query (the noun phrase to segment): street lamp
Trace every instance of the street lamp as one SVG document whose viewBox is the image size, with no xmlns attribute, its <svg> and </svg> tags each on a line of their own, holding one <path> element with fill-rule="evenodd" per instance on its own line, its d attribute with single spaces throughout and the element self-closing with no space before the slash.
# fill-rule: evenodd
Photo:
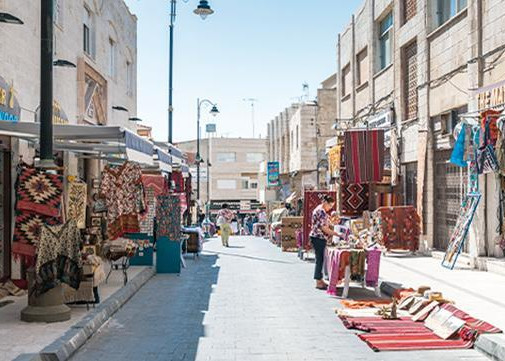
<svg viewBox="0 0 505 361">
<path fill-rule="evenodd" d="M 206 99 L 201 100 L 197 98 L 197 152 L 196 156 L 197 166 L 197 202 L 200 198 L 200 166 L 201 162 L 200 147 L 200 128 L 201 106 L 206 103 L 212 107 L 209 113 L 213 116 L 217 116 L 219 113 L 219 111 L 216 104 Z"/>
<path fill-rule="evenodd" d="M 20 19 L 11 14 L 7 13 L 0 12 L 0 23 L 5 23 L 9 24 L 22 25 L 25 23 Z"/>
<path fill-rule="evenodd" d="M 114 110 L 126 112 L 129 112 L 128 109 L 122 106 L 120 106 L 114 105 L 116 106 L 112 106 L 113 111 Z"/>
<path fill-rule="evenodd" d="M 58 59 L 54 61 L 53 60 L 53 65 L 59 67 L 76 68 L 77 66 L 73 63 L 67 60 L 63 59 Z"/>
<path fill-rule="evenodd" d="M 168 143 L 173 143 L 173 75 L 173 64 L 174 32 L 174 28 L 176 16 L 176 10 L 177 0 L 170 0 L 171 2 L 170 22 L 169 29 L 170 33 L 169 38 L 169 96 L 168 119 Z M 194 13 L 200 16 L 204 21 L 207 16 L 214 13 L 209 4 L 207 0 L 200 0 L 198 7 L 194 11 Z M 183 0 L 186 2 L 189 0 Z"/>
<path fill-rule="evenodd" d="M 127 120 L 134 122 L 142 122 L 142 119 L 137 117 L 131 117 Z"/>
</svg>

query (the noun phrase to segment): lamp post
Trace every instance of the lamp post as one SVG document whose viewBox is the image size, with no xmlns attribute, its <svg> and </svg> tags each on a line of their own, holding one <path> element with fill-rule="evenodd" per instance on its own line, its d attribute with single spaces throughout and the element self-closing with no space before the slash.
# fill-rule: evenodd
<svg viewBox="0 0 505 361">
<path fill-rule="evenodd" d="M 169 96 L 168 119 L 168 143 L 173 144 L 173 60 L 174 28 L 176 17 L 176 10 L 177 0 L 170 0 L 171 2 L 170 20 L 169 31 Z M 194 11 L 195 14 L 200 16 L 204 21 L 208 15 L 212 15 L 214 12 L 211 8 L 207 0 L 200 0 L 199 4 Z M 189 0 L 183 0 L 186 2 Z"/>
<path fill-rule="evenodd" d="M 210 115 L 216 116 L 219 112 L 217 105 L 209 100 L 205 99 L 201 100 L 197 98 L 197 152 L 196 156 L 197 170 L 197 202 L 200 198 L 200 165 L 202 161 L 200 153 L 200 128 L 201 108 L 203 104 L 207 104 L 211 106 Z"/>
<path fill-rule="evenodd" d="M 0 12 L 0 23 L 5 23 L 10 24 L 21 25 L 25 23 L 20 19 L 13 15 L 8 13 Z"/>
</svg>

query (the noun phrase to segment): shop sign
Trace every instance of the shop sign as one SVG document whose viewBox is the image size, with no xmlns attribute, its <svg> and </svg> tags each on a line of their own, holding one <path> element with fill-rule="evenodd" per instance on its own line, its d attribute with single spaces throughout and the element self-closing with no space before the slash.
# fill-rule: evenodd
<svg viewBox="0 0 505 361">
<path fill-rule="evenodd" d="M 216 124 L 209 123 L 211 124 L 206 124 L 206 132 L 209 133 L 216 133 Z"/>
<path fill-rule="evenodd" d="M 371 118 L 368 122 L 368 127 L 373 129 L 380 128 L 385 128 L 384 137 L 385 142 L 384 143 L 386 148 L 389 148 L 391 143 L 391 134 L 392 118 L 393 112 L 389 111 L 378 116 Z"/>
<path fill-rule="evenodd" d="M 69 124 L 69 121 L 67 116 L 57 101 L 53 101 L 53 124 L 63 125 L 68 124 Z"/>
<path fill-rule="evenodd" d="M 251 210 L 251 202 L 248 200 L 243 200 L 245 201 L 240 201 L 240 209 L 243 210 Z"/>
<path fill-rule="evenodd" d="M 279 170 L 280 166 L 279 162 L 268 162 L 267 167 L 267 187 L 274 187 L 279 186 L 280 182 L 280 177 Z"/>
<path fill-rule="evenodd" d="M 21 109 L 16 97 L 15 96 L 15 92 L 13 86 L 10 86 L 0 75 L 0 121 L 17 122 L 20 120 Z"/>
<path fill-rule="evenodd" d="M 482 109 L 489 108 L 502 105 L 505 103 L 505 81 L 497 83 L 478 89 L 473 93 L 477 95 L 478 109 Z"/>
<path fill-rule="evenodd" d="M 200 180 L 202 181 L 206 181 L 207 179 L 207 171 L 206 167 L 200 167 Z M 196 166 L 194 167 L 190 167 L 189 170 L 193 181 L 196 182 L 197 176 L 198 171 Z"/>
</svg>

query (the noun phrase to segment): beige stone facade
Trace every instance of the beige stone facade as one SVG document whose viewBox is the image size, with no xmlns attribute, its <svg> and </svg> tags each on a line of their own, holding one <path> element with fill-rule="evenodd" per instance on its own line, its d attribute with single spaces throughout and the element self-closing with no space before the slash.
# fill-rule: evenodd
<svg viewBox="0 0 505 361">
<path fill-rule="evenodd" d="M 352 18 L 350 24 L 338 35 L 337 84 L 338 93 L 337 112 L 340 126 L 356 125 L 360 121 L 368 121 L 385 112 L 393 111 L 393 124 L 401 138 L 399 148 L 401 173 L 407 202 L 415 204 L 424 217 L 425 248 L 444 249 L 458 214 L 458 205 L 465 190 L 466 179 L 465 170 L 451 166 L 448 161 L 454 142 L 452 132 L 462 113 L 478 110 L 477 89 L 505 80 L 505 59 L 503 51 L 505 40 L 505 3 L 500 0 L 462 0 L 454 1 L 432 0 L 367 0 Z M 481 176 L 482 201 L 470 233 L 470 240 L 464 250 L 473 257 L 499 255 L 495 245 L 497 218 L 497 193 L 493 176 Z M 423 146 L 423 139 L 427 139 L 426 147 Z"/>
<path fill-rule="evenodd" d="M 327 140 L 334 136 L 333 126 L 336 118 L 336 76 L 332 75 L 321 83 L 316 101 L 310 101 L 294 104 L 287 108 L 268 123 L 268 160 L 280 162 L 280 170 L 283 186 L 278 198 L 284 199 L 292 192 L 301 190 L 306 187 L 316 187 L 318 165 L 324 164 L 325 154 L 325 144 Z M 324 186 L 324 173 L 321 171 L 320 186 Z"/>
<path fill-rule="evenodd" d="M 238 202 L 243 201 L 258 202 L 258 174 L 260 170 L 260 164 L 267 158 L 267 140 L 257 138 L 228 138 L 212 137 L 209 142 L 208 138 L 200 140 L 200 154 L 203 161 L 200 172 L 200 199 L 203 205 L 209 200 L 213 202 L 220 201 L 233 201 Z M 196 153 L 197 149 L 196 140 L 176 144 L 184 152 Z M 193 191 L 196 191 L 196 167 L 191 164 L 192 170 Z M 207 182 L 209 178 L 209 196 L 207 196 Z M 209 158 L 211 165 L 207 172 L 207 162 Z"/>
</svg>

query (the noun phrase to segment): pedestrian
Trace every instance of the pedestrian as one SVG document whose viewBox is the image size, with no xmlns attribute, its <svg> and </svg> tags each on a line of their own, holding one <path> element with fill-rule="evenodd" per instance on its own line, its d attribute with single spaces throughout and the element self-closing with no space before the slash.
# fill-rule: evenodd
<svg viewBox="0 0 505 361">
<path fill-rule="evenodd" d="M 224 247 L 229 247 L 229 238 L 232 233 L 232 229 L 230 224 L 234 217 L 234 213 L 228 208 L 228 204 L 224 203 L 221 209 L 218 213 L 218 225 L 220 226 L 221 236 L 222 243 Z"/>
<path fill-rule="evenodd" d="M 333 231 L 331 225 L 328 213 L 334 208 L 335 201 L 330 195 L 325 195 L 321 204 L 314 209 L 312 216 L 312 228 L 310 234 L 310 239 L 315 251 L 316 259 L 314 275 L 314 279 L 316 280 L 316 289 L 327 290 L 327 284 L 323 279 L 323 275 L 322 271 L 324 259 L 325 250 L 327 242 L 333 236 L 337 236 L 340 234 Z"/>
</svg>

